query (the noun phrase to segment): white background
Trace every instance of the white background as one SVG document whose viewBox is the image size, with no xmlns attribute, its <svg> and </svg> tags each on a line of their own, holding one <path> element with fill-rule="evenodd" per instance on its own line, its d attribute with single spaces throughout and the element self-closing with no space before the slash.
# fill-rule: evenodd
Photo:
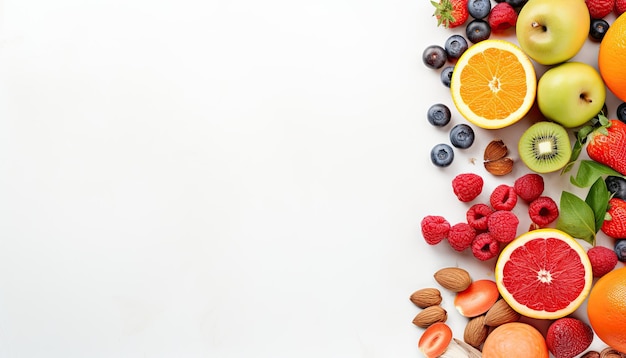
<svg viewBox="0 0 626 358">
<path fill-rule="evenodd" d="M 419 221 L 426 214 L 443 214 L 453 222 L 463 220 L 466 207 L 454 199 L 449 182 L 458 173 L 473 170 L 487 179 L 483 201 L 492 188 L 527 171 L 519 161 L 512 175 L 495 179 L 485 172 L 480 161 L 485 142 L 503 137 L 515 156 L 516 139 L 527 122 L 502 131 L 479 131 L 476 146 L 459 153 L 453 165 L 441 171 L 430 164 L 429 151 L 434 144 L 448 142 L 447 129 L 436 129 L 426 123 L 425 110 L 435 102 L 453 103 L 437 72 L 422 65 L 421 53 L 428 44 L 441 44 L 454 31 L 438 28 L 427 0 L 212 1 L 188 0 L 0 0 L 0 357 L 6 357 L 326 357 L 416 357 L 420 330 L 410 323 L 418 310 L 407 298 L 416 289 L 436 285 L 431 275 L 442 266 L 468 267 L 474 278 L 491 277 L 492 263 L 480 264 L 467 252 L 458 254 L 445 245 L 426 246 L 419 233 Z M 462 338 L 464 320 L 451 307 L 452 296 L 444 292 L 444 301 L 457 337 Z M 551 175 L 545 180 L 559 190 L 570 188 L 566 178 Z M 464 122 L 454 111 L 453 124 Z"/>
</svg>

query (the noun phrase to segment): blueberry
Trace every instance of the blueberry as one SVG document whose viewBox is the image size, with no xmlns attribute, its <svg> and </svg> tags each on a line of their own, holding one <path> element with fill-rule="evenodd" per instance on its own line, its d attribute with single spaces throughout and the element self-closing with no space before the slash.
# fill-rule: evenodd
<svg viewBox="0 0 626 358">
<path fill-rule="evenodd" d="M 450 109 L 446 105 L 441 103 L 433 104 L 428 110 L 427 115 L 428 122 L 434 126 L 442 127 L 448 124 L 451 118 L 451 113 Z"/>
<path fill-rule="evenodd" d="M 481 41 L 485 40 L 489 38 L 491 34 L 491 29 L 489 23 L 481 19 L 475 19 L 467 24 L 466 29 L 466 35 L 469 41 L 475 44 Z"/>
<path fill-rule="evenodd" d="M 423 51 L 423 55 L 422 57 L 424 64 L 428 67 L 432 69 L 438 69 L 444 66 L 447 60 L 447 55 L 445 50 L 443 47 L 436 45 L 430 45 Z"/>
<path fill-rule="evenodd" d="M 626 102 L 622 102 L 617 108 L 616 111 L 616 115 L 619 120 L 626 123 Z"/>
<path fill-rule="evenodd" d="M 491 4 L 490 0 L 469 0 L 467 5 L 468 7 L 468 12 L 471 17 L 478 19 L 482 19 L 488 16 L 490 12 L 491 8 Z"/>
<path fill-rule="evenodd" d="M 614 197 L 626 200 L 626 179 L 622 177 L 618 176 L 612 176 L 610 175 L 606 177 L 605 182 L 608 190 Z"/>
<path fill-rule="evenodd" d="M 442 83 L 447 87 L 450 87 L 451 80 L 454 68 L 454 66 L 447 66 L 442 70 L 441 75 L 440 73 Z"/>
<path fill-rule="evenodd" d="M 465 124 L 457 124 L 451 129 L 450 134 L 450 138 L 451 144 L 455 147 L 462 149 L 468 148 L 473 144 L 475 137 L 474 131 L 469 125 Z"/>
<path fill-rule="evenodd" d="M 626 262 L 626 239 L 617 239 L 614 246 L 614 250 L 618 257 L 618 260 L 622 262 Z"/>
<path fill-rule="evenodd" d="M 448 58 L 458 59 L 468 48 L 468 43 L 466 39 L 460 35 L 456 34 L 450 36 L 446 41 L 444 47 L 447 54 Z"/>
<path fill-rule="evenodd" d="M 453 149 L 449 145 L 441 143 L 434 146 L 431 151 L 431 160 L 434 165 L 441 167 L 445 167 L 449 166 L 452 162 L 454 158 L 454 153 Z"/>
<path fill-rule="evenodd" d="M 605 34 L 609 28 L 609 23 L 603 19 L 592 19 L 590 24 L 590 28 L 589 35 L 590 39 L 595 42 L 601 42 Z"/>
</svg>

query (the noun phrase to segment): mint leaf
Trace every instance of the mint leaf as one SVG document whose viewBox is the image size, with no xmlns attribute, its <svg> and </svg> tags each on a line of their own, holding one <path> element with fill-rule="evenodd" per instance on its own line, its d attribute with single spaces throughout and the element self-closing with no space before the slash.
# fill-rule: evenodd
<svg viewBox="0 0 626 358">
<path fill-rule="evenodd" d="M 600 176 L 594 183 L 591 187 L 585 199 L 585 201 L 589 206 L 592 210 L 594 214 L 595 226 L 595 232 L 597 233 L 600 229 L 604 221 L 607 212 L 608 206 L 608 202 L 610 198 L 610 194 L 607 188 L 605 181 Z"/>
<path fill-rule="evenodd" d="M 583 200 L 571 193 L 563 191 L 560 200 L 559 218 L 557 221 L 556 228 L 565 232 L 575 238 L 581 239 L 593 245 L 595 244 L 596 224 L 594 213 L 591 207 Z"/>
<path fill-rule="evenodd" d="M 588 187 L 594 183 L 598 178 L 604 175 L 613 175 L 620 176 L 622 175 L 609 167 L 592 160 L 581 160 L 577 173 L 575 177 L 570 177 L 570 182 L 574 185 L 581 188 Z"/>
</svg>

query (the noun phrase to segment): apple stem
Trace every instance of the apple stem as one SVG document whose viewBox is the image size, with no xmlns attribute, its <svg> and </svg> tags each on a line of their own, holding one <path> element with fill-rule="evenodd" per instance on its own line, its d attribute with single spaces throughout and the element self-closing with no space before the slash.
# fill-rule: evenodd
<svg viewBox="0 0 626 358">
<path fill-rule="evenodd" d="M 581 94 L 580 95 L 580 99 L 586 102 L 591 103 L 594 101 L 590 98 L 584 93 L 583 93 Z"/>
</svg>

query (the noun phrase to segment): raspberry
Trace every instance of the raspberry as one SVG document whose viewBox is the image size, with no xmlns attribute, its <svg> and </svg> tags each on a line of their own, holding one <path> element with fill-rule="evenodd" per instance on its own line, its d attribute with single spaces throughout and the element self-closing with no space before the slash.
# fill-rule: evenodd
<svg viewBox="0 0 626 358">
<path fill-rule="evenodd" d="M 559 214 L 558 206 L 555 201 L 551 198 L 546 196 L 541 196 L 529 204 L 529 208 L 528 210 L 531 220 L 539 226 L 544 227 L 551 223 L 558 218 Z"/>
<path fill-rule="evenodd" d="M 464 173 L 456 176 L 452 181 L 453 192 L 461 202 L 468 202 L 474 200 L 482 192 L 483 184 L 483 179 L 479 175 L 471 173 Z"/>
<path fill-rule="evenodd" d="M 454 225 L 450 228 L 448 235 L 448 241 L 450 245 L 454 250 L 458 251 L 462 251 L 470 247 L 472 242 L 476 236 L 476 232 L 469 224 L 461 222 Z"/>
<path fill-rule="evenodd" d="M 495 188 L 490 197 L 490 202 L 492 206 L 495 210 L 505 210 L 509 211 L 513 209 L 517 202 L 517 195 L 515 192 L 513 187 L 505 184 L 501 184 Z"/>
<path fill-rule="evenodd" d="M 615 0 L 584 0 L 589 10 L 590 17 L 593 19 L 601 19 L 608 15 L 608 14 L 612 12 L 615 4 Z"/>
<path fill-rule="evenodd" d="M 487 205 L 483 203 L 478 203 L 471 206 L 468 210 L 466 214 L 466 218 L 469 225 L 476 230 L 482 231 L 487 230 L 487 219 L 489 215 L 493 213 L 493 209 Z"/>
<path fill-rule="evenodd" d="M 618 262 L 618 258 L 616 252 L 606 247 L 600 246 L 595 246 L 587 251 L 587 254 L 592 266 L 593 276 L 596 277 L 601 277 L 614 269 Z"/>
<path fill-rule="evenodd" d="M 498 241 L 494 239 L 490 233 L 486 232 L 477 235 L 473 241 L 471 246 L 473 255 L 481 261 L 485 261 L 497 256 L 499 252 L 499 245 Z"/>
<path fill-rule="evenodd" d="M 442 216 L 429 215 L 422 219 L 421 226 L 422 234 L 425 240 L 428 244 L 433 245 L 440 243 L 444 239 L 446 238 L 450 229 L 450 225 L 448 221 Z"/>
<path fill-rule="evenodd" d="M 492 9 L 489 15 L 487 20 L 493 32 L 501 32 L 505 30 L 515 26 L 518 17 L 517 13 L 513 7 L 509 3 L 505 2 L 500 2 L 495 5 Z"/>
<path fill-rule="evenodd" d="M 544 182 L 543 177 L 538 174 L 534 173 L 529 173 L 518 178 L 514 183 L 514 189 L 518 196 L 527 203 L 531 202 L 537 198 L 543 193 L 544 189 Z"/>
<path fill-rule="evenodd" d="M 513 240 L 517 235 L 517 228 L 519 224 L 519 220 L 513 212 L 505 210 L 497 210 L 488 217 L 488 230 L 493 237 L 493 238 L 502 243 L 507 243 Z"/>
<path fill-rule="evenodd" d="M 626 12 L 626 0 L 616 0 L 615 3 L 614 9 L 613 10 L 617 17 L 623 13 Z"/>
</svg>

